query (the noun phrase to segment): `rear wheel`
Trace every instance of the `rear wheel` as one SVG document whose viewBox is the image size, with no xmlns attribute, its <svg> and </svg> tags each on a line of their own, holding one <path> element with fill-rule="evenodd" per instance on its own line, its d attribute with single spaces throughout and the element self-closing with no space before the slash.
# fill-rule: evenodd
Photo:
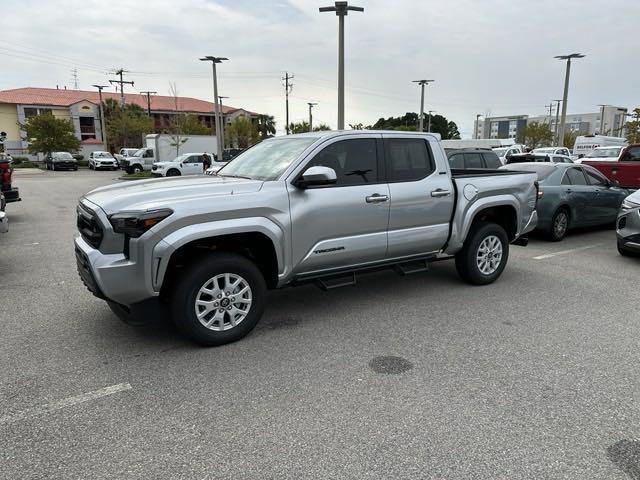
<svg viewBox="0 0 640 480">
<path fill-rule="evenodd" d="M 484 285 L 494 282 L 502 273 L 507 263 L 509 252 L 509 244 L 508 237 L 504 229 L 498 224 L 481 222 L 473 225 L 461 250 L 455 257 L 456 269 L 461 278 L 467 282 L 476 285 Z"/>
<path fill-rule="evenodd" d="M 181 174 L 181 172 L 179 170 L 175 169 L 171 169 L 167 171 L 166 175 L 167 177 L 174 176 L 180 176 Z"/>
<path fill-rule="evenodd" d="M 555 242 L 560 241 L 565 237 L 568 231 L 569 227 L 569 214 L 566 208 L 559 208 L 555 213 L 552 219 L 550 232 L 549 230 L 548 235 L 550 240 Z"/>
<path fill-rule="evenodd" d="M 266 285 L 264 277 L 255 264 L 245 257 L 231 253 L 213 253 L 193 264 L 181 272 L 173 297 L 173 319 L 178 328 L 191 339 L 197 343 L 208 346 L 221 345 L 238 340 L 248 334 L 256 325 L 263 313 L 266 297 Z"/>
</svg>

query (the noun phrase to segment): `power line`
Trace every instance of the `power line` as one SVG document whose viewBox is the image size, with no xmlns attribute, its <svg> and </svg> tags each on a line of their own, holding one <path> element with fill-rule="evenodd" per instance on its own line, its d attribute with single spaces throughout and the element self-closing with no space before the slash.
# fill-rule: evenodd
<svg viewBox="0 0 640 480">
<path fill-rule="evenodd" d="M 120 84 L 120 91 L 121 103 L 124 107 L 125 101 L 124 91 L 123 89 L 124 84 L 129 84 L 133 87 L 135 82 L 131 81 L 123 81 L 123 74 L 127 71 L 122 68 L 114 71 L 115 75 L 119 75 L 120 79 L 118 80 L 111 79 L 108 81 L 112 84 Z"/>
<path fill-rule="evenodd" d="M 147 108 L 148 116 L 151 116 L 151 95 L 154 95 L 158 93 L 155 91 L 141 91 L 140 94 L 145 95 L 146 95 L 147 99 Z"/>
</svg>

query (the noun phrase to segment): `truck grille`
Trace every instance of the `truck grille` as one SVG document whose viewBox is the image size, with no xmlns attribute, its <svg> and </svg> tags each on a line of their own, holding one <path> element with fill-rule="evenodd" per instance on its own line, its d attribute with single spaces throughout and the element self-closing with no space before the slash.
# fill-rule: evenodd
<svg viewBox="0 0 640 480">
<path fill-rule="evenodd" d="M 95 248 L 99 248 L 103 237 L 103 230 L 94 212 L 91 211 L 80 204 L 77 209 L 77 226 L 82 238 Z"/>
</svg>

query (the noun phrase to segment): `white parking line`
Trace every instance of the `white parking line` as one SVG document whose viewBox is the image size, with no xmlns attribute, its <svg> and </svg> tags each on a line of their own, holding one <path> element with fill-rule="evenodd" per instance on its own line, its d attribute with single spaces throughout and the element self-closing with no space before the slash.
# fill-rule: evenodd
<svg viewBox="0 0 640 480">
<path fill-rule="evenodd" d="M 29 418 L 45 414 L 67 407 L 97 399 L 123 391 L 131 390 L 132 386 L 128 383 L 122 383 L 97 390 L 70 397 L 20 412 L 0 416 L 0 425 L 12 423 Z"/>
<path fill-rule="evenodd" d="M 593 245 L 570 249 L 556 252 L 538 256 L 532 258 L 536 260 L 541 260 L 554 257 L 561 255 L 577 252 L 598 247 L 602 245 L 601 243 Z"/>
</svg>

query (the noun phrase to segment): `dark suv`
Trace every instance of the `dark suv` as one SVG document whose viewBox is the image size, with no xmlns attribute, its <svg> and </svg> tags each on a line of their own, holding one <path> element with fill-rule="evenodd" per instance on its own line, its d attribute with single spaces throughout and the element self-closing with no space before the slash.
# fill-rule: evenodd
<svg viewBox="0 0 640 480">
<path fill-rule="evenodd" d="M 448 149 L 446 150 L 449 162 L 450 168 L 455 169 L 497 169 L 503 165 L 496 153 L 489 149 L 471 148 L 466 148 L 464 149 Z"/>
</svg>

